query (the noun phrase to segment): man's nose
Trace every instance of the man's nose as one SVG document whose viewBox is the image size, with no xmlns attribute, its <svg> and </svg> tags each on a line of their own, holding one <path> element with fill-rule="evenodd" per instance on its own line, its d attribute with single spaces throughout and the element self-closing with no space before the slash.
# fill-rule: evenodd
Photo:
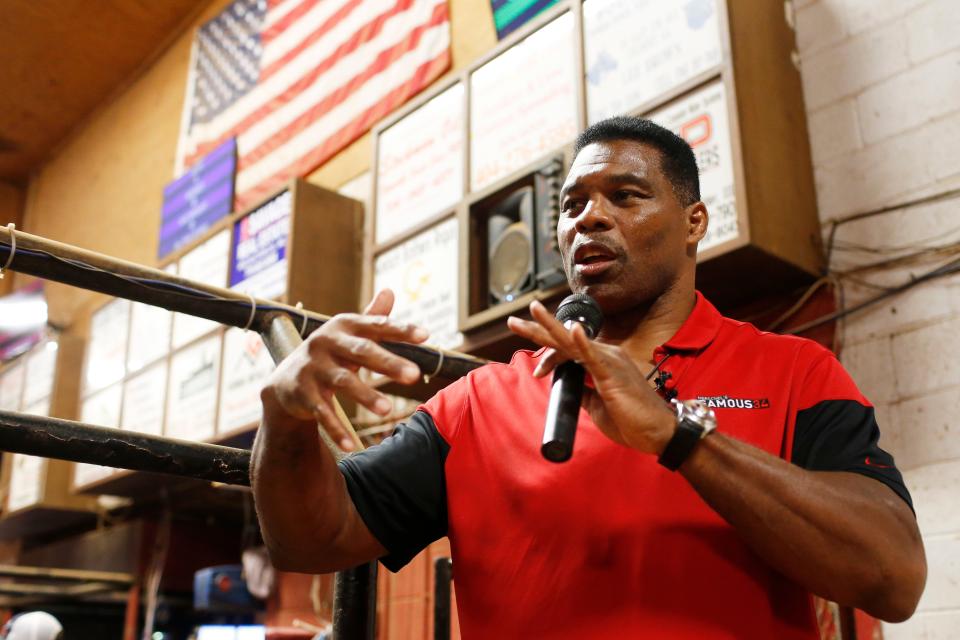
<svg viewBox="0 0 960 640">
<path fill-rule="evenodd" d="M 591 199 L 586 205 L 575 221 L 576 230 L 581 233 L 607 230 L 613 227 L 613 220 L 607 208 L 602 200 L 596 199 Z"/>
</svg>

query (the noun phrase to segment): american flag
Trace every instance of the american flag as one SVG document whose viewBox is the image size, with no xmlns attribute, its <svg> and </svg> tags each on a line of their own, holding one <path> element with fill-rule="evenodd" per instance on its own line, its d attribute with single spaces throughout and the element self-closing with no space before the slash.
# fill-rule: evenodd
<svg viewBox="0 0 960 640">
<path fill-rule="evenodd" d="M 368 130 L 375 123 L 431 83 L 450 66 L 450 27 L 446 0 L 236 0 L 218 16 L 200 28 L 196 37 L 176 166 L 178 174 L 230 137 L 237 137 L 238 158 L 235 210 L 245 210 L 282 186 L 289 178 L 307 174 Z"/>
</svg>

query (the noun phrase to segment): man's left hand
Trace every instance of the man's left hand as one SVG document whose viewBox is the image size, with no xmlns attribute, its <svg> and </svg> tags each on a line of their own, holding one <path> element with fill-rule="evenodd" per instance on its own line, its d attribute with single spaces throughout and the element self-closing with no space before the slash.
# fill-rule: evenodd
<svg viewBox="0 0 960 640">
<path fill-rule="evenodd" d="M 630 356 L 619 346 L 591 340 L 579 323 L 568 330 L 537 300 L 530 304 L 531 321 L 513 317 L 508 318 L 508 327 L 516 334 L 547 348 L 534 372 L 535 377 L 543 377 L 564 361 L 573 360 L 581 364 L 592 378 L 594 389 L 586 388 L 584 392 L 583 405 L 598 428 L 614 442 L 644 452 L 659 455 L 674 433 L 676 426 L 676 414 L 650 386 Z"/>
</svg>

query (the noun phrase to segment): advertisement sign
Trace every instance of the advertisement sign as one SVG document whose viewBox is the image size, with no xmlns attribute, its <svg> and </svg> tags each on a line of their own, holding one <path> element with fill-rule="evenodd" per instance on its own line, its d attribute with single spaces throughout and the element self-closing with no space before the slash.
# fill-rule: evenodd
<svg viewBox="0 0 960 640">
<path fill-rule="evenodd" d="M 45 400 L 49 403 L 49 398 L 53 391 L 56 369 L 58 350 L 58 343 L 54 340 L 50 340 L 35 347 L 26 357 L 26 364 L 25 378 L 27 382 L 24 387 L 22 403 L 26 408 Z"/>
<path fill-rule="evenodd" d="M 125 366 L 131 303 L 124 299 L 116 299 L 97 310 L 93 315 L 91 320 L 90 335 L 85 362 L 84 387 L 85 394 L 102 389 L 122 379 L 126 372 Z"/>
<path fill-rule="evenodd" d="M 221 382 L 218 434 L 224 434 L 234 430 L 254 425 L 260 420 L 261 414 L 260 389 L 274 368 L 274 363 L 265 345 L 259 335 L 255 332 L 232 328 L 225 333 L 224 340 L 223 371 Z"/>
<path fill-rule="evenodd" d="M 464 86 L 458 83 L 433 98 L 384 131 L 379 138 L 377 154 L 377 189 L 376 242 L 381 243 L 399 235 L 456 204 L 463 195 Z"/>
<path fill-rule="evenodd" d="M 281 193 L 235 223 L 230 262 L 230 288 L 262 298 L 280 298 L 285 294 L 288 264 L 286 255 L 290 231 L 290 219 L 292 212 L 292 194 L 289 190 Z"/>
<path fill-rule="evenodd" d="M 588 121 L 592 123 L 610 116 L 627 113 L 722 63 L 722 51 L 715 0 L 685 0 L 681 2 L 664 2 L 660 0 L 586 0 L 583 5 L 584 42 Z"/>
<path fill-rule="evenodd" d="M 210 439 L 214 434 L 219 374 L 221 341 L 220 336 L 216 334 L 174 355 L 171 361 L 165 436 L 197 441 Z"/>
<path fill-rule="evenodd" d="M 179 275 L 187 279 L 210 285 L 221 287 L 226 287 L 230 246 L 230 231 L 225 229 L 184 255 L 179 262 Z M 178 348 L 220 326 L 217 322 L 179 313 L 174 315 L 173 326 L 173 347 Z"/>
<path fill-rule="evenodd" d="M 8 496 L 7 501 L 7 510 L 13 511 L 33 505 L 41 500 L 46 462 L 44 458 L 21 454 L 11 454 L 12 462 Z"/>
<path fill-rule="evenodd" d="M 23 363 L 19 362 L 0 372 L 0 410 L 13 411 L 19 411 L 21 408 L 21 399 L 23 390 L 25 375 L 25 371 Z"/>
<path fill-rule="evenodd" d="M 121 385 L 115 385 L 84 400 L 81 407 L 81 422 L 97 426 L 116 428 L 120 427 L 120 418 L 122 398 L 122 390 Z M 115 470 L 110 467 L 81 463 L 77 463 L 74 470 L 74 484 L 78 486 L 88 484 L 110 476 Z"/>
<path fill-rule="evenodd" d="M 162 435 L 168 366 L 165 360 L 126 381 L 124 386 L 123 413 L 122 424 L 124 429 L 156 435 Z"/>
<path fill-rule="evenodd" d="M 163 357 L 169 352 L 171 331 L 173 314 L 164 308 L 133 302 L 131 312 L 131 328 L 130 341 L 127 359 L 127 369 L 131 372 L 137 371 L 149 364 Z"/>
<path fill-rule="evenodd" d="M 651 119 L 681 136 L 691 145 L 696 156 L 700 174 L 701 199 L 706 204 L 709 215 L 708 232 L 698 247 L 702 251 L 738 237 L 739 233 L 735 196 L 732 148 L 724 87 L 722 83 L 718 81 L 701 90 L 681 99 L 650 115 Z"/>
<path fill-rule="evenodd" d="M 573 16 L 566 12 L 472 73 L 471 77 L 470 119 L 471 187 L 476 190 L 488 185 L 573 140 L 577 132 L 577 96 L 574 66 L 574 49 L 571 45 L 575 40 Z"/>
<path fill-rule="evenodd" d="M 199 237 L 219 220 L 232 211 L 234 183 L 237 164 L 236 153 L 236 138 L 231 138 L 198 161 L 180 177 L 164 187 L 158 258 L 161 259 Z"/>
<path fill-rule="evenodd" d="M 396 300 L 391 316 L 399 322 L 413 323 L 431 332 L 427 343 L 445 348 L 455 348 L 463 342 L 463 336 L 458 330 L 458 223 L 456 218 L 450 218 L 403 243 L 377 256 L 375 262 L 374 289 L 391 288 L 395 294 Z"/>
<path fill-rule="evenodd" d="M 558 0 L 490 0 L 498 39 L 502 39 L 526 23 L 531 19 L 546 9 L 556 4 Z"/>
</svg>

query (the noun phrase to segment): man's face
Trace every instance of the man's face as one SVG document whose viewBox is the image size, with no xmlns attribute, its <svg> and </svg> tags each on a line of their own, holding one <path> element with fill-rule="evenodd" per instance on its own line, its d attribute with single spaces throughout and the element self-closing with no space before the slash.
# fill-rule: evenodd
<svg viewBox="0 0 960 640">
<path fill-rule="evenodd" d="M 558 240 L 568 281 L 572 290 L 592 295 L 607 313 L 615 313 L 655 299 L 674 283 L 685 269 L 692 269 L 696 240 L 691 243 L 690 229 L 684 209 L 678 201 L 671 185 L 660 169 L 660 152 L 655 148 L 635 141 L 619 140 L 588 145 L 576 156 L 561 192 Z"/>
</svg>

